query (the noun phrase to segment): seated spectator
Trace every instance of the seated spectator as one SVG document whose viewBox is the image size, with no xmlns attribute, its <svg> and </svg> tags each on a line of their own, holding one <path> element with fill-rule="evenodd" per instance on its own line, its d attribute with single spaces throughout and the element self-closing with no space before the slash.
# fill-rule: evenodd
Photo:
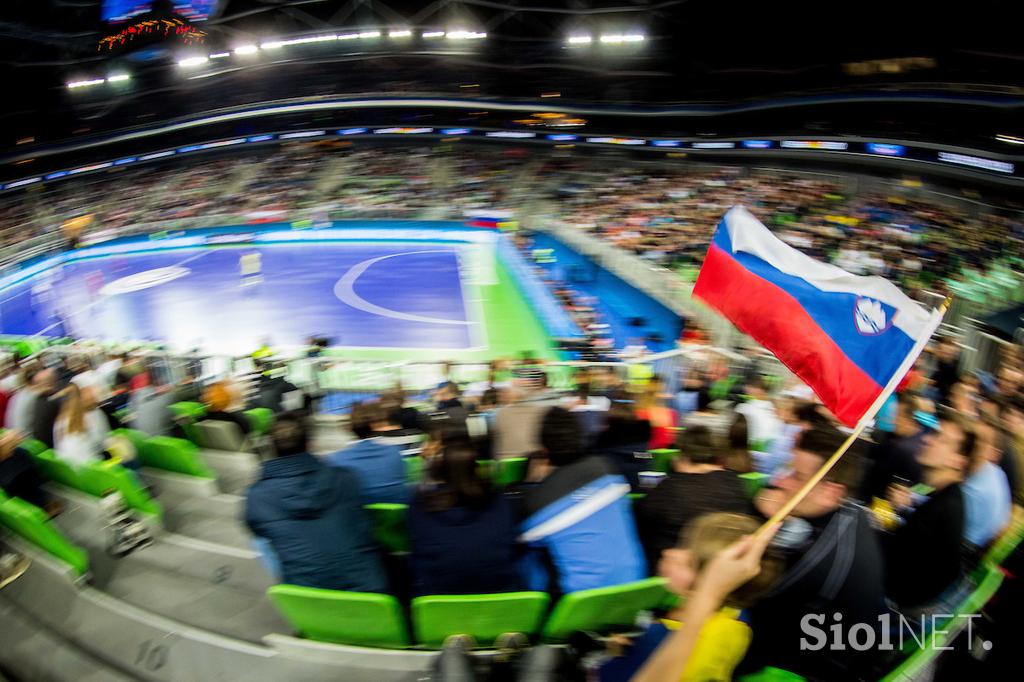
<svg viewBox="0 0 1024 682">
<path fill-rule="evenodd" d="M 75 383 L 69 383 L 62 392 L 62 400 L 59 413 L 54 424 L 53 442 L 55 454 L 60 458 L 74 465 L 79 466 L 103 459 L 104 442 L 110 428 L 104 414 L 97 409 L 91 397 L 91 389 L 82 390 Z"/>
<path fill-rule="evenodd" d="M 449 381 L 445 381 L 436 390 L 434 394 L 436 405 L 435 404 L 436 412 L 444 414 L 445 418 L 452 420 L 457 420 L 465 421 L 468 415 L 468 411 L 460 399 L 461 393 L 459 386 L 455 382 Z"/>
<path fill-rule="evenodd" d="M 675 545 L 682 531 L 691 522 L 705 514 L 720 512 L 747 513 L 751 512 L 751 504 L 737 472 L 726 469 L 724 465 L 727 454 L 708 428 L 701 426 L 695 426 L 679 434 L 677 443 L 680 453 L 667 477 L 635 504 L 635 512 L 640 536 L 650 567 L 655 566 L 662 553 Z"/>
<path fill-rule="evenodd" d="M 671 447 L 675 440 L 675 433 L 674 428 L 678 422 L 678 416 L 675 411 L 665 405 L 665 398 L 662 394 L 665 385 L 659 378 L 655 377 L 650 380 L 638 398 L 635 408 L 637 418 L 649 422 L 651 430 L 651 435 L 648 445 L 648 449 L 659 449 Z"/>
<path fill-rule="evenodd" d="M 668 590 L 682 598 L 679 605 L 667 613 L 665 617 L 641 628 L 641 634 L 632 639 L 625 655 L 613 659 L 601 667 L 595 679 L 604 681 L 633 679 L 634 675 L 673 631 L 678 631 L 687 613 L 687 602 L 696 597 L 693 584 L 717 555 L 742 539 L 753 535 L 761 524 L 755 517 L 728 513 L 714 513 L 701 516 L 687 525 L 675 544 L 664 551 L 658 564 L 658 573 L 668 580 Z M 742 610 L 750 606 L 769 590 L 778 579 L 783 567 L 781 558 L 773 552 L 768 552 L 760 559 L 761 569 L 754 578 L 723 595 L 713 614 L 702 625 L 693 651 L 681 675 L 669 679 L 696 682 L 733 679 L 733 671 L 745 654 L 751 638 L 751 629 L 742 619 Z"/>
<path fill-rule="evenodd" d="M 548 409 L 560 402 L 560 396 L 547 391 L 547 378 L 542 368 L 525 366 L 513 369 L 513 385 L 510 390 L 513 397 L 510 403 L 498 409 L 494 419 L 495 430 L 494 453 L 495 458 L 527 456 L 542 449 L 539 439 L 541 423 Z"/>
<path fill-rule="evenodd" d="M 58 388 L 57 371 L 53 368 L 48 368 L 39 372 L 35 403 L 31 409 L 32 419 L 30 432 L 34 438 L 42 442 L 49 447 L 54 447 L 54 425 L 61 407 L 62 395 Z"/>
<path fill-rule="evenodd" d="M 23 449 L 19 447 L 24 438 L 20 432 L 8 429 L 0 438 L 0 488 L 8 497 L 18 497 L 39 507 L 44 508 L 48 506 L 48 498 L 41 488 L 44 478 L 38 470 L 32 457 Z"/>
<path fill-rule="evenodd" d="M 306 406 L 306 398 L 302 391 L 287 379 L 287 369 L 283 362 L 275 362 L 269 369 L 260 375 L 257 388 L 257 396 L 252 406 L 270 409 L 275 414 L 302 409 Z"/>
<path fill-rule="evenodd" d="M 922 481 L 923 472 L 919 457 L 923 449 L 926 430 L 914 415 L 917 410 L 917 400 L 909 394 L 900 394 L 897 399 L 897 405 L 892 434 L 878 436 L 879 440 L 869 451 L 871 462 L 870 469 L 866 477 L 861 499 L 869 501 L 873 498 L 884 498 L 890 485 L 897 482 L 907 486 L 914 486 Z"/>
<path fill-rule="evenodd" d="M 326 458 L 326 462 L 332 466 L 349 468 L 355 472 L 360 482 L 362 504 L 381 503 L 408 503 L 410 493 L 400 446 L 383 443 L 377 436 L 378 431 L 398 428 L 377 402 L 355 404 L 350 415 L 350 427 L 358 440 Z"/>
<path fill-rule="evenodd" d="M 15 389 L 8 402 L 6 410 L 4 424 L 6 428 L 16 430 L 29 435 L 33 428 L 35 402 L 40 390 L 41 382 L 46 378 L 35 363 L 22 368 L 20 378 L 15 385 Z"/>
<path fill-rule="evenodd" d="M 795 508 L 774 541 L 783 552 L 788 567 L 777 585 L 749 614 L 754 639 L 741 666 L 742 672 L 753 672 L 765 666 L 779 667 L 813 679 L 842 680 L 867 678 L 875 667 L 877 650 L 858 651 L 848 646 L 845 650 L 801 650 L 800 643 L 806 636 L 800 625 L 808 614 L 826 614 L 821 628 L 833 623 L 833 613 L 845 623 L 863 623 L 877 629 L 878 617 L 885 612 L 883 560 L 878 539 L 868 514 L 850 499 L 850 492 L 859 488 L 862 465 L 856 453 L 848 452 Z M 816 428 L 801 433 L 794 447 L 791 471 L 779 480 L 778 487 L 764 490 L 755 503 L 765 517 L 770 517 L 795 495 L 844 441 L 842 434 L 829 429 Z"/>
<path fill-rule="evenodd" d="M 145 372 L 128 379 L 131 388 L 131 396 L 128 404 L 132 418 L 131 422 L 132 428 L 139 430 L 151 436 L 169 435 L 174 427 L 170 406 L 178 400 L 172 388 L 163 382 L 161 374 L 157 372 Z M 143 380 L 136 380 L 141 376 Z"/>
<path fill-rule="evenodd" d="M 432 460 L 429 474 L 433 484 L 423 488 L 413 498 L 408 515 L 414 594 L 474 594 L 518 591 L 522 589 L 522 581 L 517 569 L 516 517 L 513 507 L 506 497 L 491 489 L 489 482 L 479 475 L 476 450 L 458 445 L 445 448 L 442 455 Z"/>
<path fill-rule="evenodd" d="M 236 424 L 244 437 L 252 432 L 252 425 L 244 413 L 236 409 L 237 401 L 233 387 L 227 381 L 220 381 L 209 385 L 203 395 L 203 402 L 206 407 L 206 412 L 202 420 L 222 421 Z"/>
<path fill-rule="evenodd" d="M 361 592 L 387 592 L 387 583 L 378 548 L 373 539 L 368 517 L 360 502 L 360 483 L 355 473 L 347 469 L 327 466 L 309 453 L 306 427 L 300 419 L 289 415 L 281 415 L 271 429 L 271 438 L 276 450 L 276 456 L 262 463 L 260 479 L 247 490 L 244 517 L 246 524 L 255 535 L 267 542 L 279 567 L 282 581 L 293 585 Z"/>
<path fill-rule="evenodd" d="M 388 426 L 381 428 L 376 432 L 381 441 L 387 444 L 397 445 L 404 451 L 410 448 L 418 448 L 427 436 L 416 421 L 416 426 L 409 428 L 402 426 L 404 397 L 400 389 L 382 394 L 379 403 L 381 407 L 385 412 L 388 418 Z M 408 408 L 415 412 L 419 414 L 414 408 Z"/>
<path fill-rule="evenodd" d="M 405 404 L 406 399 L 405 392 L 399 387 L 381 396 L 381 403 L 383 408 L 391 412 L 391 417 L 392 421 L 398 424 L 402 429 L 419 431 L 421 428 L 421 413 L 416 409 Z"/>
<path fill-rule="evenodd" d="M 960 588 L 962 548 L 965 514 L 961 484 L 979 452 L 975 434 L 966 425 L 955 419 L 943 419 L 937 432 L 931 431 L 922 438 L 923 448 L 917 458 L 923 469 L 923 481 L 931 491 L 927 495 L 915 494 L 905 485 L 891 485 L 887 498 L 898 515 L 897 527 L 882 538 L 886 561 L 886 594 L 911 622 L 922 614 L 951 613 L 962 596 Z"/>
<path fill-rule="evenodd" d="M 732 414 L 716 411 L 711 407 L 712 401 L 707 387 L 700 387 L 696 393 L 696 404 L 695 409 L 683 418 L 680 425 L 685 428 L 696 426 L 704 426 L 711 430 L 716 437 L 725 437 L 731 424 Z"/>
<path fill-rule="evenodd" d="M 965 529 L 965 540 L 970 548 L 980 550 L 990 544 L 1009 523 L 1012 510 L 1012 495 L 1006 475 L 996 463 L 1000 456 L 996 443 L 997 434 L 992 426 L 982 421 L 976 421 L 974 428 L 977 438 L 978 455 L 974 459 L 962 487 L 966 512 Z"/>
<path fill-rule="evenodd" d="M 525 489 L 522 499 L 523 519 L 520 526 L 520 539 L 530 550 L 523 563 L 529 589 L 542 590 L 549 589 L 563 593 L 614 585 L 641 579 L 646 576 L 646 566 L 627 495 L 630 489 L 628 483 L 603 457 L 586 457 L 582 450 L 582 437 L 575 415 L 555 406 L 541 420 L 540 440 L 545 456 L 534 475 L 540 483 Z"/>
<path fill-rule="evenodd" d="M 792 398 L 783 401 L 778 411 L 781 421 L 780 434 L 764 453 L 752 453 L 754 469 L 759 472 L 774 476 L 790 464 L 794 442 L 801 432 L 809 428 L 828 425 L 828 419 L 820 412 L 818 404 L 808 401 L 799 401 Z"/>
<path fill-rule="evenodd" d="M 632 490 L 640 491 L 639 472 L 650 468 L 650 457 L 648 447 L 651 437 L 651 428 L 649 422 L 638 418 L 632 402 L 626 392 L 620 392 L 611 399 L 611 405 L 606 415 L 604 429 L 599 433 L 592 449 L 593 454 L 605 457 L 614 464 L 630 484 Z"/>
<path fill-rule="evenodd" d="M 737 473 L 748 473 L 754 470 L 753 457 L 750 450 L 750 441 L 747 419 L 741 414 L 736 414 L 729 428 L 727 436 L 727 453 L 725 459 L 726 468 Z"/>
<path fill-rule="evenodd" d="M 747 418 L 750 442 L 758 446 L 765 446 L 770 444 L 780 435 L 781 425 L 774 406 L 768 398 L 768 393 L 764 377 L 756 375 L 746 383 L 745 390 L 750 399 L 736 407 L 736 412 Z"/>
</svg>

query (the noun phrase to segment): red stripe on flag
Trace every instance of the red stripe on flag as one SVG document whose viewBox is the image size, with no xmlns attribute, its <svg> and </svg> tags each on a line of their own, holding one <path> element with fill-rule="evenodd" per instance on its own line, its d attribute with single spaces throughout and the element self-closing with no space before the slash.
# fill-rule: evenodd
<svg viewBox="0 0 1024 682">
<path fill-rule="evenodd" d="M 852 427 L 867 411 L 883 389 L 844 354 L 840 347 L 817 325 L 795 298 L 776 285 L 750 272 L 719 247 L 713 244 L 709 248 L 692 294 L 724 315 L 738 328 L 766 347 L 809 386 L 841 422 Z"/>
</svg>

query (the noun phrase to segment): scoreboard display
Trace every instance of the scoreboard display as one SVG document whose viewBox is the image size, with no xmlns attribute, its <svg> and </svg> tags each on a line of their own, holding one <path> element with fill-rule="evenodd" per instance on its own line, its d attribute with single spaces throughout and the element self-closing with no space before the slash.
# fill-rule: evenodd
<svg viewBox="0 0 1024 682">
<path fill-rule="evenodd" d="M 101 19 L 107 23 L 125 23 L 136 17 L 153 11 L 154 5 L 167 4 L 156 2 L 152 0 L 104 0 L 101 11 Z M 175 13 L 192 22 L 207 20 L 216 10 L 220 0 L 172 0 L 171 5 Z"/>
</svg>

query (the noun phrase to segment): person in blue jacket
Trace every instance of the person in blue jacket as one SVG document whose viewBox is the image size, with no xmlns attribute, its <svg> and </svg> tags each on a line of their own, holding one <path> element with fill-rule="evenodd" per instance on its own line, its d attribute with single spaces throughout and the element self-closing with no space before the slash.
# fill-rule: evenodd
<svg viewBox="0 0 1024 682">
<path fill-rule="evenodd" d="M 529 548 L 522 565 L 529 589 L 565 593 L 626 583 L 647 577 L 645 556 L 640 543 L 628 495 L 631 487 L 613 463 L 602 457 L 584 455 L 580 427 L 574 414 L 555 406 L 544 415 L 541 426 L 540 440 L 546 454 L 546 474 L 540 484 L 523 490 L 519 540 Z"/>
<path fill-rule="evenodd" d="M 308 452 L 306 429 L 302 419 L 285 414 L 277 419 L 270 433 L 278 456 L 263 462 L 260 478 L 246 493 L 245 523 L 254 534 L 269 544 L 279 564 L 282 582 L 294 585 L 359 592 L 388 592 L 388 585 L 378 548 L 372 537 L 368 516 L 362 508 L 359 478 L 356 473 L 347 469 L 327 466 Z"/>
</svg>

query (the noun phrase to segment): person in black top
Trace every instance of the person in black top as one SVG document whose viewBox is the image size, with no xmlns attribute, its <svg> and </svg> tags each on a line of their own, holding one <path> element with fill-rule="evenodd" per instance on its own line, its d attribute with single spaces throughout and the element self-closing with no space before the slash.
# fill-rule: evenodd
<svg viewBox="0 0 1024 682">
<path fill-rule="evenodd" d="M 979 451 L 974 433 L 956 421 L 944 419 L 940 423 L 939 431 L 927 434 L 924 439 L 925 446 L 918 459 L 924 468 L 924 484 L 932 490 L 928 495 L 916 498 L 907 487 L 896 485 L 890 487 L 888 499 L 899 515 L 899 527 L 882 539 L 886 562 L 886 595 L 907 615 L 909 610 L 913 615 L 950 610 L 952 605 L 939 602 L 946 591 L 958 585 L 961 577 L 962 542 L 965 520 L 965 506 L 960 486 Z"/>
<path fill-rule="evenodd" d="M 851 647 L 836 651 L 826 645 L 815 650 L 800 645 L 818 642 L 806 629 L 808 617 L 823 630 L 840 619 L 844 628 L 863 623 L 880 638 L 880 618 L 887 610 L 884 593 L 884 567 L 879 540 L 866 511 L 851 501 L 848 495 L 860 485 L 862 465 L 856 452 L 848 452 L 796 507 L 772 543 L 783 552 L 788 567 L 773 591 L 749 611 L 752 639 L 748 651 L 737 672 L 745 675 L 769 665 L 794 672 L 807 678 L 833 681 L 871 679 L 879 660 L 876 647 L 861 652 Z M 755 503 L 762 515 L 770 517 L 801 489 L 843 442 L 844 435 L 831 429 L 815 428 L 802 432 L 793 447 L 792 471 L 773 488 L 762 491 Z"/>
<path fill-rule="evenodd" d="M 37 378 L 38 386 L 36 402 L 33 410 L 32 437 L 52 448 L 54 444 L 53 428 L 62 402 L 59 389 L 57 372 L 52 368 L 43 369 Z"/>
<path fill-rule="evenodd" d="M 634 492 L 639 492 L 639 472 L 649 468 L 648 444 L 651 436 L 651 427 L 649 421 L 636 418 L 633 404 L 624 391 L 614 395 L 606 415 L 604 429 L 598 434 L 592 449 L 593 454 L 603 456 L 610 460 L 626 478 Z M 672 544 L 676 543 L 673 537 Z"/>
<path fill-rule="evenodd" d="M 940 341 L 936 350 L 936 364 L 932 379 L 936 393 L 937 403 L 941 405 L 948 405 L 952 387 L 959 381 L 959 372 L 960 356 L 955 341 L 951 338 L 945 338 Z"/>
<path fill-rule="evenodd" d="M 680 434 L 677 444 L 682 456 L 673 463 L 673 471 L 634 506 L 640 536 L 650 567 L 655 567 L 663 551 L 676 546 L 681 532 L 690 522 L 704 514 L 718 512 L 751 513 L 751 505 L 738 474 L 724 468 L 726 453 L 706 426 L 693 426 Z"/>
<path fill-rule="evenodd" d="M 897 409 L 893 433 L 886 436 L 881 436 L 879 442 L 870 449 L 871 466 L 862 488 L 861 499 L 869 502 L 874 498 L 884 498 L 891 484 L 898 481 L 911 487 L 922 481 L 923 469 L 917 458 L 924 446 L 925 429 L 915 418 L 916 400 L 911 394 L 899 394 L 897 401 Z"/>
<path fill-rule="evenodd" d="M 430 466 L 430 479 L 436 483 L 420 490 L 412 500 L 407 519 L 410 537 L 414 595 L 445 594 L 476 594 L 520 591 L 524 585 L 517 568 L 517 519 L 515 509 L 508 499 L 491 488 L 488 482 L 479 475 L 476 451 L 464 445 L 446 446 L 442 455 L 434 459 Z"/>
</svg>

